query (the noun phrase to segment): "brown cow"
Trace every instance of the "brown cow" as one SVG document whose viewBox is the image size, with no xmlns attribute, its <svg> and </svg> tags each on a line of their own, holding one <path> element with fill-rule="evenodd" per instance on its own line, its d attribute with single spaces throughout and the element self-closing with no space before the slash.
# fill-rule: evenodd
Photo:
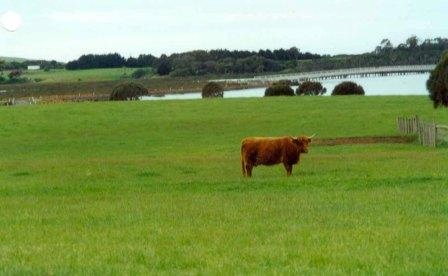
<svg viewBox="0 0 448 276">
<path fill-rule="evenodd" d="M 273 165 L 283 163 L 287 173 L 287 176 L 291 176 L 293 165 L 298 163 L 300 159 L 300 153 L 308 153 L 308 146 L 314 136 L 310 137 L 305 136 L 297 137 L 248 137 L 242 140 L 241 151 L 241 159 L 243 176 L 252 177 L 252 168 L 261 165 Z"/>
</svg>

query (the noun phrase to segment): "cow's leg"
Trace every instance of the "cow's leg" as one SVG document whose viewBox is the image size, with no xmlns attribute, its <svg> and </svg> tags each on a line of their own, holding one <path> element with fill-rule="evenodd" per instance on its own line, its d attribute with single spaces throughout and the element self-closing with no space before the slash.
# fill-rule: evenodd
<svg viewBox="0 0 448 276">
<path fill-rule="evenodd" d="M 286 170 L 287 176 L 291 176 L 292 172 L 292 170 L 293 166 L 290 164 L 284 163 L 284 166 Z"/>
<path fill-rule="evenodd" d="M 246 172 L 246 176 L 249 177 L 253 176 L 252 175 L 252 171 L 253 167 L 251 164 L 247 163 L 246 162 L 245 168 Z"/>
<path fill-rule="evenodd" d="M 244 158 L 241 159 L 242 171 L 243 177 L 246 177 L 247 175 L 245 165 Z"/>
</svg>

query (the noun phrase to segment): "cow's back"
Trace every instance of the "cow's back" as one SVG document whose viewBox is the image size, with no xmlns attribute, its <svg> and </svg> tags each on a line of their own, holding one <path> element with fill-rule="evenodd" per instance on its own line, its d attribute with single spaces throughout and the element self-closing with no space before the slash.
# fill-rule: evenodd
<svg viewBox="0 0 448 276">
<path fill-rule="evenodd" d="M 254 165 L 273 165 L 282 162 L 282 157 L 284 150 L 285 137 L 249 137 L 244 139 L 243 138 L 241 152 L 246 162 L 249 162 Z"/>
</svg>

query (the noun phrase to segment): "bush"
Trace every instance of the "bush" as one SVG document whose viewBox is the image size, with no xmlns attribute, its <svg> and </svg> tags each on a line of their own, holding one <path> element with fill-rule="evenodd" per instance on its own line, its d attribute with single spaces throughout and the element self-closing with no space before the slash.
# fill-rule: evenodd
<svg viewBox="0 0 448 276">
<path fill-rule="evenodd" d="M 337 85 L 334 89 L 332 93 L 332 96 L 337 95 L 365 95 L 365 93 L 363 87 L 353 82 L 347 81 L 346 81 Z"/>
<path fill-rule="evenodd" d="M 278 81 L 280 82 L 275 82 L 269 87 L 265 90 L 265 97 L 270 96 L 294 96 L 294 91 L 290 86 L 288 81 Z"/>
<path fill-rule="evenodd" d="M 427 81 L 426 85 L 429 92 L 429 96 L 432 101 L 435 108 L 441 106 L 448 107 L 448 50 L 443 55 L 436 67 L 431 73 L 429 78 Z"/>
<path fill-rule="evenodd" d="M 12 70 L 12 71 L 8 73 L 8 77 L 7 81 L 3 76 L 2 79 L 3 80 L 2 82 L 6 84 L 11 84 L 24 83 L 28 82 L 28 79 L 26 78 L 21 77 L 22 75 L 22 71 L 20 70 Z"/>
<path fill-rule="evenodd" d="M 115 101 L 134 100 L 138 100 L 140 96 L 148 95 L 148 91 L 145 87 L 140 84 L 132 82 L 125 82 L 115 86 L 110 96 L 110 100 Z"/>
<path fill-rule="evenodd" d="M 272 83 L 272 85 L 285 85 L 292 86 L 293 84 L 294 83 L 290 80 L 284 79 L 282 80 L 280 80 Z"/>
<path fill-rule="evenodd" d="M 7 74 L 9 75 L 8 76 L 10 80 L 18 79 L 22 74 L 22 71 L 20 70 L 13 70 Z"/>
<path fill-rule="evenodd" d="M 214 82 L 209 82 L 203 87 L 202 92 L 202 98 L 221 97 L 225 96 L 224 95 L 224 90 L 222 86 L 218 83 Z"/>
<path fill-rule="evenodd" d="M 320 82 L 310 81 L 306 81 L 302 83 L 301 83 L 297 89 L 296 90 L 296 94 L 299 95 L 322 95 L 326 93 L 326 88 L 324 88 Z"/>
<path fill-rule="evenodd" d="M 137 79 L 141 78 L 145 76 L 149 73 L 149 71 L 145 69 L 138 69 L 134 71 L 131 75 L 131 76 L 133 79 Z"/>
</svg>

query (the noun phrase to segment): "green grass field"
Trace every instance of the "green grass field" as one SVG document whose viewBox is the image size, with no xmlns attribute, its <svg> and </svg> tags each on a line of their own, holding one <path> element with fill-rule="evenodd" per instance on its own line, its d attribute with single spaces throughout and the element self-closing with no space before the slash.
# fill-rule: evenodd
<svg viewBox="0 0 448 276">
<path fill-rule="evenodd" d="M 434 110 L 427 97 L 301 97 L 142 102 L 116 102 L 0 107 L 0 270 L 1 274 L 144 274 L 148 273 L 229 274 L 448 274 L 448 148 L 425 148 L 415 144 L 396 144 L 313 146 L 289 179 L 281 166 L 255 168 L 253 179 L 242 179 L 240 164 L 240 140 L 246 136 L 273 136 L 317 133 L 319 137 L 370 136 L 396 135 L 395 116 L 417 114 L 425 119 L 448 123 L 448 110 Z"/>
<path fill-rule="evenodd" d="M 0 56 L 0 61 L 11 62 L 22 62 L 27 60 L 25 58 L 11 57 L 6 57 Z"/>
<path fill-rule="evenodd" d="M 127 68 L 123 67 L 123 68 L 96 69 L 80 70 L 74 70 L 70 71 L 65 69 L 59 69 L 51 70 L 47 72 L 43 70 L 38 70 L 34 71 L 30 70 L 25 70 L 23 77 L 27 78 L 34 81 L 37 79 L 39 82 L 48 83 L 80 82 L 105 81 L 110 81 L 130 79 L 132 74 L 136 69 L 132 68 Z"/>
</svg>

